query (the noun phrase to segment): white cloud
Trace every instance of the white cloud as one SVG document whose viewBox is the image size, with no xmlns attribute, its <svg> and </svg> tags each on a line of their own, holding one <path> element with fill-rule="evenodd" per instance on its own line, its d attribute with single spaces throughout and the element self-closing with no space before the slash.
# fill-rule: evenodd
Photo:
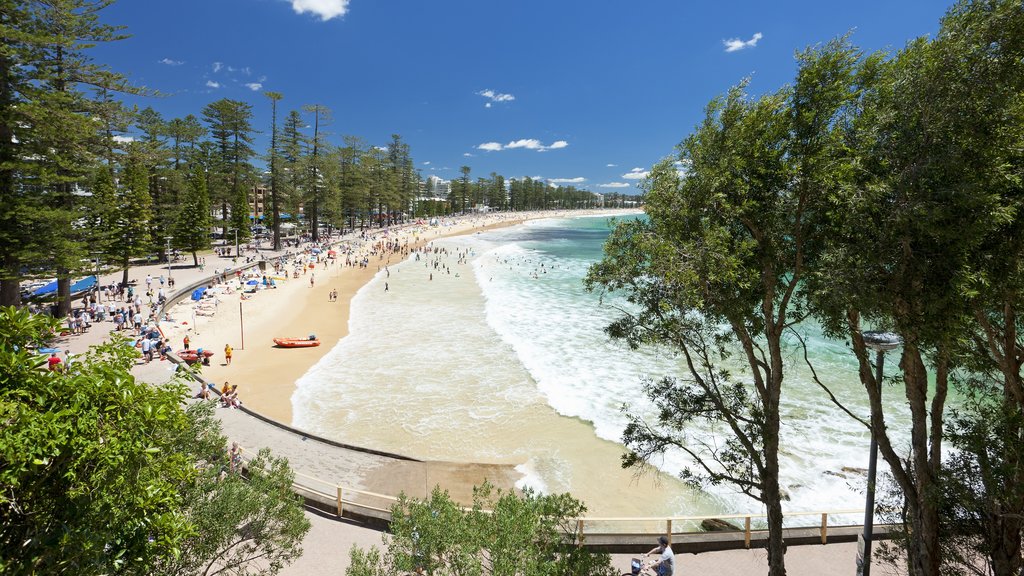
<svg viewBox="0 0 1024 576">
<path fill-rule="evenodd" d="M 630 180 L 639 180 L 645 178 L 649 175 L 649 172 L 644 170 L 643 168 L 635 167 L 628 173 L 622 175 L 622 178 Z"/>
<path fill-rule="evenodd" d="M 605 165 L 607 166 L 605 167 L 615 167 L 619 166 L 617 164 L 609 163 Z"/>
<path fill-rule="evenodd" d="M 319 17 L 322 21 L 326 21 L 338 17 L 343 16 L 347 13 L 348 9 L 349 0 L 290 0 L 293 10 L 298 14 L 303 14 L 307 12 Z"/>
<path fill-rule="evenodd" d="M 489 142 L 476 146 L 477 149 L 488 151 L 497 151 L 521 148 L 543 152 L 550 150 L 565 148 L 569 145 L 567 141 L 561 140 L 557 141 L 548 146 L 545 145 L 540 141 L 536 139 L 520 139 L 508 143 L 504 145 L 498 142 Z"/>
<path fill-rule="evenodd" d="M 221 87 L 221 84 L 215 81 L 209 80 L 207 80 L 206 85 L 207 87 L 216 89 Z"/>
<path fill-rule="evenodd" d="M 134 137 L 128 136 L 115 135 L 113 138 L 114 141 L 120 143 L 129 143 L 135 141 Z"/>
<path fill-rule="evenodd" d="M 465 157 L 474 157 L 474 155 L 470 153 L 467 152 L 462 155 Z"/>
<path fill-rule="evenodd" d="M 505 147 L 510 149 L 517 148 L 523 148 L 537 150 L 543 149 L 544 147 L 539 140 L 533 139 L 521 139 L 508 143 Z"/>
<path fill-rule="evenodd" d="M 560 184 L 572 184 L 585 182 L 587 178 L 581 177 L 576 177 L 574 178 L 557 178 L 549 179 L 549 183 Z"/>
<path fill-rule="evenodd" d="M 184 61 L 179 61 L 168 58 L 164 58 L 157 62 L 163 64 L 170 66 L 179 66 L 184 64 Z"/>
<path fill-rule="evenodd" d="M 757 32 L 748 40 L 744 41 L 738 38 L 734 38 L 726 40 L 723 40 L 726 52 L 733 52 L 747 48 L 751 48 L 756 46 L 759 40 L 763 37 L 762 33 Z"/>
<path fill-rule="evenodd" d="M 256 82 L 252 82 L 254 83 L 246 83 L 245 86 L 251 90 L 253 91 L 257 91 L 261 90 L 263 86 L 262 83 Z"/>
<path fill-rule="evenodd" d="M 423 162 L 423 165 L 426 166 L 431 164 L 431 161 L 427 161 Z"/>
<path fill-rule="evenodd" d="M 223 67 L 223 64 L 220 62 L 215 62 L 212 64 L 213 72 L 215 73 L 219 72 Z"/>
<path fill-rule="evenodd" d="M 514 101 L 515 99 L 514 95 L 505 93 L 498 93 L 492 90 L 488 89 L 475 92 L 479 95 L 489 100 L 485 105 L 486 109 L 492 107 L 492 102 L 505 102 Z"/>
<path fill-rule="evenodd" d="M 632 186 L 631 184 L 623 182 L 609 182 L 611 183 L 599 184 L 598 187 L 603 188 L 627 188 Z"/>
</svg>

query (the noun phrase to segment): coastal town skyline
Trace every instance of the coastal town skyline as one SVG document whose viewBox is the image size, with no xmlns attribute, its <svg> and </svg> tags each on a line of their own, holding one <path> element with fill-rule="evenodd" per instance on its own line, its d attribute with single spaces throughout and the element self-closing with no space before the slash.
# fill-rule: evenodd
<svg viewBox="0 0 1024 576">
<path fill-rule="evenodd" d="M 398 6 L 359 0 L 224 0 L 213 3 L 185 0 L 181 2 L 117 2 L 103 12 L 103 22 L 124 27 L 128 38 L 91 49 L 92 58 L 160 96 L 125 96 L 126 103 L 155 109 L 168 119 L 196 114 L 215 99 L 228 98 L 252 104 L 257 153 L 269 147 L 270 104 L 263 92 L 280 91 L 279 114 L 316 103 L 327 107 L 334 117 L 326 129 L 336 144 L 349 135 L 361 137 L 370 145 L 385 146 L 393 133 L 407 141 L 421 177 L 458 178 L 460 166 L 470 166 L 474 177 L 497 173 L 509 178 L 531 178 L 603 193 L 633 194 L 651 166 L 669 154 L 702 118 L 707 102 L 748 77 L 751 95 L 774 91 L 793 80 L 794 52 L 850 32 L 852 42 L 866 51 L 900 49 L 909 39 L 933 34 L 947 5 L 916 0 L 895 5 L 873 1 L 852 6 L 796 1 L 780 4 L 696 5 L 658 0 L 621 9 L 602 4 L 520 2 L 512 6 L 465 5 L 458 3 L 410 3 Z"/>
</svg>

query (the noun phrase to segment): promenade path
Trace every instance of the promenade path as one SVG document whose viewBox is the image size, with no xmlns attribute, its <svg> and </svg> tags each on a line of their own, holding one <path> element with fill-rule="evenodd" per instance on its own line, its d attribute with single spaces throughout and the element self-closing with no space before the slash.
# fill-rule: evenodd
<svg viewBox="0 0 1024 576">
<path fill-rule="evenodd" d="M 269 423 L 238 410 L 218 409 L 216 413 L 228 438 L 241 444 L 250 454 L 263 447 L 269 448 L 275 455 L 287 457 L 292 468 L 299 474 L 374 492 L 397 494 L 398 488 L 418 497 L 430 486 L 444 482 L 450 467 L 464 467 L 473 465 L 420 462 L 396 459 L 326 444 Z M 386 535 L 352 521 L 342 520 L 308 509 L 306 515 L 313 525 L 303 543 L 304 553 L 300 559 L 280 572 L 286 576 L 335 576 L 343 574 L 349 563 L 350 547 L 381 546 Z M 718 576 L 751 576 L 767 574 L 766 554 L 763 549 L 677 554 L 677 574 L 714 574 Z M 791 546 L 787 554 L 787 571 L 790 576 L 814 576 L 847 575 L 855 573 L 856 543 L 832 543 L 827 545 Z M 172 264 L 171 272 L 179 289 L 210 277 L 214 269 L 232 265 L 231 259 L 205 254 L 207 261 L 205 272 L 192 266 L 190 257 L 183 263 Z M 112 323 L 98 322 L 85 334 L 62 337 L 55 345 L 76 355 L 105 340 L 109 335 Z M 151 384 L 166 384 L 174 375 L 174 363 L 154 361 L 148 364 L 140 363 L 133 368 L 134 376 Z M 147 273 L 155 279 L 168 274 L 167 265 L 133 266 L 128 277 L 143 286 Z M 613 565 L 622 572 L 628 572 L 630 558 L 646 552 L 646 548 L 631 554 L 613 554 Z M 902 574 L 906 572 L 875 564 L 874 574 Z M 121 272 L 101 275 L 101 285 L 121 280 Z M 269 260 L 282 254 L 269 251 L 260 251 Z M 476 471 L 487 475 L 486 466 Z M 330 485 L 318 489 L 330 492 Z"/>
</svg>

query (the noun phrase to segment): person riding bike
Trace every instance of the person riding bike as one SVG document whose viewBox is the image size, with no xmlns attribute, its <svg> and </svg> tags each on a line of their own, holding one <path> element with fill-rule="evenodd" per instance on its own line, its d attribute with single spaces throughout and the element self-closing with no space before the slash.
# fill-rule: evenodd
<svg viewBox="0 0 1024 576">
<path fill-rule="evenodd" d="M 645 555 L 661 554 L 658 560 L 648 565 L 649 568 L 653 568 L 658 576 L 672 576 L 674 573 L 674 555 L 666 536 L 659 536 L 658 541 L 658 545 Z"/>
</svg>

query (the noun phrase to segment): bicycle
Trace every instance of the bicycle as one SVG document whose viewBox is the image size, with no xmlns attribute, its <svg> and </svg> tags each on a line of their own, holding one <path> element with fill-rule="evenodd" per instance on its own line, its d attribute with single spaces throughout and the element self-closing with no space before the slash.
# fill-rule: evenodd
<svg viewBox="0 0 1024 576">
<path fill-rule="evenodd" d="M 656 572 L 646 563 L 640 558 L 632 558 L 631 563 L 631 571 L 622 574 L 622 576 L 656 576 Z"/>
</svg>

